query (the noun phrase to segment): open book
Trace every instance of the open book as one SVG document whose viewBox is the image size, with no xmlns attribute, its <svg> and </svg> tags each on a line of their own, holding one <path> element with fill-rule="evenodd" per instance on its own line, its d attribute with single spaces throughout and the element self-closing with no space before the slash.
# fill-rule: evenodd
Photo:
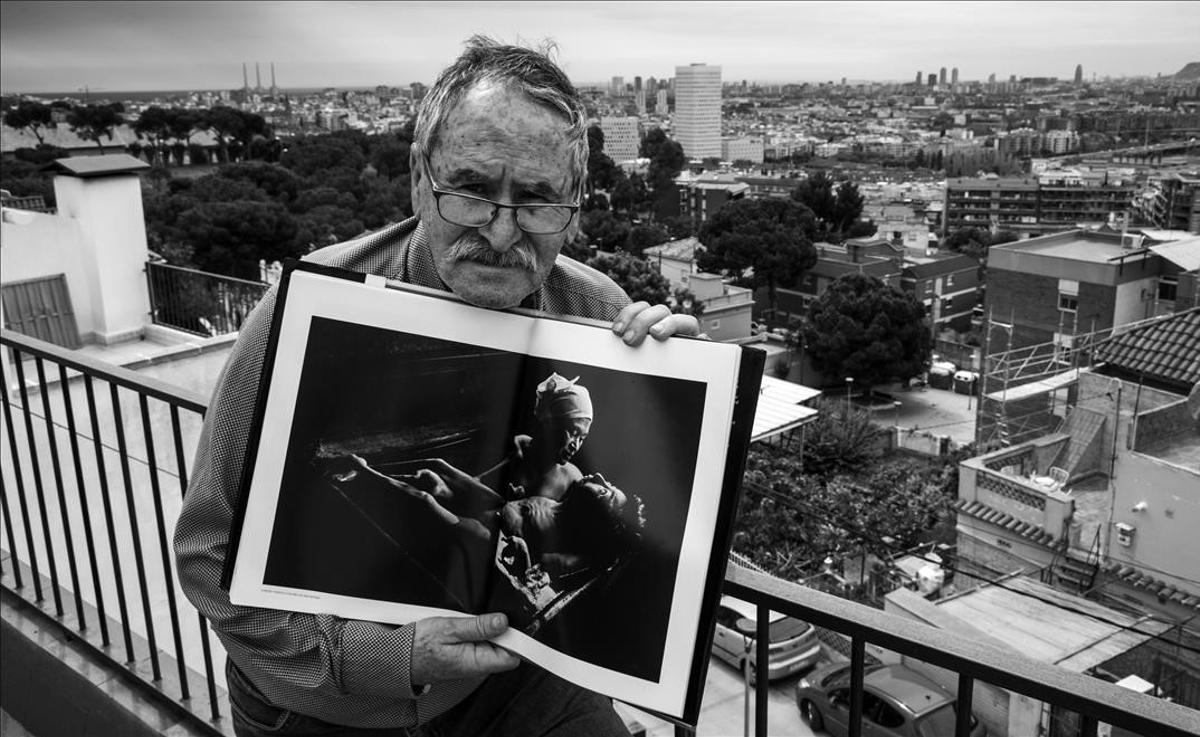
<svg viewBox="0 0 1200 737">
<path fill-rule="evenodd" d="M 691 725 L 697 720 L 739 485 L 762 371 L 762 351 L 693 339 L 651 340 L 632 350 L 597 321 L 471 307 L 450 295 L 300 262 L 290 267 L 280 285 L 226 572 L 233 603 L 399 624 L 427 617 L 505 611 L 511 627 L 496 643 L 581 686 Z"/>
</svg>

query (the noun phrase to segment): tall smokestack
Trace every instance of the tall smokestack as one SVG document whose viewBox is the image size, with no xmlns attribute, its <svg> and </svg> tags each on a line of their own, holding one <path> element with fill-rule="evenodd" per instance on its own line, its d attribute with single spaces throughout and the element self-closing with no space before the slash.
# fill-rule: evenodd
<svg viewBox="0 0 1200 737">
<path fill-rule="evenodd" d="M 271 79 L 271 89 L 274 90 L 276 89 L 276 82 L 274 64 L 273 62 L 270 63 Z"/>
<path fill-rule="evenodd" d="M 256 87 L 257 91 L 262 89 L 261 84 L 261 80 L 259 63 L 256 61 Z"/>
<path fill-rule="evenodd" d="M 246 64 L 247 63 L 243 62 L 243 82 L 244 82 L 243 86 L 244 90 L 249 88 L 248 81 L 248 76 Z"/>
</svg>

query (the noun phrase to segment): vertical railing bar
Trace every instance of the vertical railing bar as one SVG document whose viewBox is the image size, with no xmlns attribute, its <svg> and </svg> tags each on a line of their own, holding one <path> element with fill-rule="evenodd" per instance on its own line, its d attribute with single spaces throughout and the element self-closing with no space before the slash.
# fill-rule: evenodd
<svg viewBox="0 0 1200 737">
<path fill-rule="evenodd" d="M 956 737 L 970 737 L 972 714 L 974 678 L 966 674 L 959 672 L 956 710 Z"/>
<path fill-rule="evenodd" d="M 220 709 L 216 690 L 215 675 L 208 630 L 208 622 L 201 613 L 197 612 L 198 628 L 200 634 L 207 686 L 209 697 L 211 718 L 215 720 L 220 717 Z M 178 477 L 180 485 L 181 497 L 185 496 L 188 485 L 188 474 L 184 452 L 178 406 L 171 404 L 170 411 Z"/>
<path fill-rule="evenodd" d="M 106 529 L 113 566 L 113 573 L 127 660 L 131 662 L 135 659 L 129 621 L 128 605 L 124 584 L 119 549 L 116 536 L 115 521 L 104 456 L 104 451 L 98 418 L 92 376 L 85 374 L 85 387 L 88 404 L 103 505 L 105 516 Z"/>
<path fill-rule="evenodd" d="M 768 737 L 768 710 L 770 689 L 769 676 L 770 657 L 769 653 L 770 637 L 770 611 L 765 604 L 759 603 L 756 608 L 755 661 L 755 736 L 760 737 Z"/>
<path fill-rule="evenodd" d="M 185 699 L 189 697 L 189 692 L 186 668 L 186 658 L 183 648 L 171 564 L 170 546 L 167 539 L 166 527 L 162 505 L 161 488 L 159 483 L 156 453 L 151 427 L 147 398 L 145 394 L 138 395 L 148 467 L 154 504 L 154 511 L 159 543 L 165 590 L 167 598 L 169 615 L 181 687 L 181 697 Z"/>
<path fill-rule="evenodd" d="M 0 473 L 0 514 L 4 521 L 3 529 L 11 552 L 12 568 L 17 574 L 16 587 L 20 588 L 19 563 L 16 553 L 16 546 L 13 535 L 7 495 L 7 485 L 4 480 L 4 476 Z M 4 576 L 3 556 L 0 554 L 0 579 Z"/>
<path fill-rule="evenodd" d="M 865 660 L 865 640 L 861 634 L 853 634 L 851 642 L 851 677 L 850 694 L 851 698 L 849 720 L 849 737 L 861 737 L 863 728 L 862 721 Z"/>
<path fill-rule="evenodd" d="M 57 434 L 53 419 L 43 358 L 38 357 L 35 362 L 39 385 L 41 389 L 43 415 L 50 452 L 51 461 L 67 556 L 68 568 L 81 628 L 83 624 L 83 611 L 82 596 L 79 584 L 78 571 L 74 550 L 72 530 L 70 523 L 57 443 Z M 52 578 L 56 594 L 55 598 L 58 616 L 63 616 L 60 587 L 57 580 Z M 48 549 L 53 544 L 50 535 L 48 515 L 43 520 Z M 66 392 L 65 385 L 59 388 Z"/>
<path fill-rule="evenodd" d="M 18 447 L 16 441 L 9 396 L 9 386 L 6 373 L 0 368 L 0 401 L 2 405 L 6 432 L 8 437 L 19 505 L 22 513 L 22 519 L 29 549 L 32 554 L 32 533 L 30 529 L 23 476 Z M 3 495 L 5 527 L 11 547 L 11 558 L 13 567 L 14 583 L 20 590 L 24 585 L 17 548 L 17 541 L 12 530 L 12 520 L 7 501 L 7 495 Z M 31 569 L 36 570 L 36 556 L 31 561 Z M 20 354 L 14 350 L 15 361 L 20 361 Z"/>
<path fill-rule="evenodd" d="M 92 582 L 103 643 L 107 646 L 108 642 L 107 627 L 94 535 L 90 513 L 90 506 L 87 497 L 78 438 L 78 431 L 74 416 L 73 401 L 69 390 L 65 366 L 59 364 L 60 383 L 63 388 L 65 410 L 67 417 L 68 435 L 74 466 L 86 547 L 90 564 Z M 80 628 L 86 629 L 82 612 L 80 612 Z"/>
<path fill-rule="evenodd" d="M 111 402 L 114 414 L 114 424 L 118 445 L 118 455 L 120 459 L 129 522 L 142 605 L 154 682 L 161 679 L 154 625 L 150 606 L 145 563 L 142 549 L 131 475 L 129 466 L 127 445 L 119 396 L 118 385 L 110 383 Z"/>
<path fill-rule="evenodd" d="M 15 363 L 17 372 L 19 393 L 26 434 L 26 438 L 34 480 L 34 492 L 41 506 L 43 524 L 45 523 L 44 502 L 40 469 L 40 463 L 34 438 L 28 394 L 22 359 Z M 32 526 L 29 520 L 28 506 L 23 505 L 22 511 L 25 517 L 25 528 L 29 550 L 32 574 L 35 590 L 35 600 L 39 603 L 44 600 L 36 554 L 36 549 L 32 534 Z M 54 570 L 53 550 L 48 550 L 47 554 L 50 567 Z"/>
</svg>

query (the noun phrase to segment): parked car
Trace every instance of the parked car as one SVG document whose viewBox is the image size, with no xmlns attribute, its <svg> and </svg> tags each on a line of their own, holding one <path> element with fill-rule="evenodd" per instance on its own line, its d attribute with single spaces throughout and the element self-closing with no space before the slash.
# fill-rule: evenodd
<svg viewBox="0 0 1200 737">
<path fill-rule="evenodd" d="M 879 737 L 940 737 L 955 734 L 956 716 L 956 697 L 925 676 L 903 665 L 876 665 L 867 667 L 863 685 L 863 711 L 864 733 Z M 824 730 L 834 737 L 849 735 L 850 679 L 850 663 L 839 663 L 816 669 L 796 684 L 796 701 L 803 718 L 814 731 Z M 986 737 L 986 727 L 972 713 L 970 737 Z"/>
<path fill-rule="evenodd" d="M 819 659 L 821 652 L 815 629 L 811 624 L 771 610 L 768 631 L 769 638 L 767 675 L 769 680 L 785 677 L 809 668 Z M 731 596 L 723 596 L 718 609 L 713 642 L 713 655 L 741 670 L 746 657 L 747 639 L 737 628 L 738 619 L 745 619 L 756 623 L 756 606 Z M 756 666 L 756 641 L 752 636 L 749 640 L 751 675 L 753 680 Z"/>
</svg>

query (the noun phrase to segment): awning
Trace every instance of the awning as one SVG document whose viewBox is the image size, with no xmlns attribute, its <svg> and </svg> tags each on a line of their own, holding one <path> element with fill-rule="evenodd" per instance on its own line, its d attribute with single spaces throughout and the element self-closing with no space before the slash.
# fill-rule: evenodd
<svg viewBox="0 0 1200 737">
<path fill-rule="evenodd" d="M 819 390 L 768 376 L 763 376 L 755 415 L 752 427 L 751 441 L 762 440 L 795 428 L 814 420 L 818 414 L 817 410 L 800 404 L 821 395 Z"/>
<path fill-rule="evenodd" d="M 1167 243 L 1150 246 L 1148 250 L 1178 266 L 1184 271 L 1192 271 L 1200 269 L 1200 237 L 1194 237 Z"/>
</svg>

